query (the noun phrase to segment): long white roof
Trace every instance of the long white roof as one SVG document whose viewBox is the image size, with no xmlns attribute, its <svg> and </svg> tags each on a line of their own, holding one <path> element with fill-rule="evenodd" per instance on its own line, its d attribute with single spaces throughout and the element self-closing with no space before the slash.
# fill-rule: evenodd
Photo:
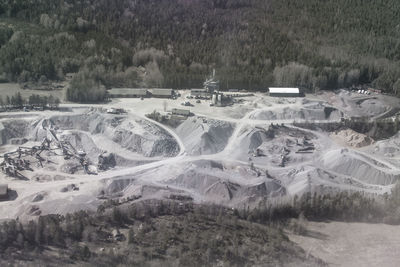
<svg viewBox="0 0 400 267">
<path fill-rule="evenodd" d="M 269 87 L 269 92 L 272 93 L 282 93 L 295 94 L 299 94 L 300 92 L 299 88 L 288 88 L 278 87 L 274 88 L 276 87 L 271 87 L 270 89 Z"/>
</svg>

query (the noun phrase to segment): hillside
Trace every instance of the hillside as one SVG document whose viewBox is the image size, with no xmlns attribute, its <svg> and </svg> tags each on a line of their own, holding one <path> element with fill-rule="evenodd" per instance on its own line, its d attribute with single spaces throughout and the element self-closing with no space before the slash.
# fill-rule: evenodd
<svg viewBox="0 0 400 267">
<path fill-rule="evenodd" d="M 211 0 L 207 1 L 193 0 L 115 0 L 78 1 L 72 0 L 46 0 L 32 1 L 3 1 L 0 5 L 0 66 L 1 80 L 22 82 L 64 79 L 66 73 L 79 72 L 68 95 L 69 99 L 79 101 L 96 101 L 104 96 L 104 86 L 154 86 L 180 88 L 201 86 L 205 76 L 215 67 L 222 87 L 255 89 L 267 87 L 271 85 L 302 86 L 309 89 L 331 89 L 359 84 L 370 83 L 389 92 L 396 92 L 400 85 L 399 47 L 400 33 L 398 24 L 400 3 L 393 0 L 384 2 L 352 0 L 327 1 L 265 0 Z M 92 88 L 90 93 L 82 93 L 88 87 Z"/>
</svg>

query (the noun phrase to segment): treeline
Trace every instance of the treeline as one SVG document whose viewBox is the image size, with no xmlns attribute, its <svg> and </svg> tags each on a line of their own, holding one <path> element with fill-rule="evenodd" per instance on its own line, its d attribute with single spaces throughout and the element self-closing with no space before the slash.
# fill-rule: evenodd
<svg viewBox="0 0 400 267">
<path fill-rule="evenodd" d="M 320 194 L 308 192 L 299 197 L 295 196 L 291 202 L 278 205 L 267 202 L 260 203 L 259 207 L 249 211 L 244 209 L 237 212 L 238 216 L 253 221 L 264 223 L 279 221 L 286 221 L 291 218 L 297 218 L 301 215 L 310 220 L 329 220 L 351 222 L 358 222 L 381 223 L 400 225 L 400 211 L 398 208 L 400 205 L 400 183 L 397 183 L 392 190 L 391 194 L 386 193 L 382 196 L 376 196 L 363 192 L 341 191 L 343 192 L 328 194 Z"/>
<path fill-rule="evenodd" d="M 175 0 L 141 0 L 133 2 L 129 0 L 92 0 L 88 1 L 62 0 L 14 1 L 9 0 L 0 2 L 0 15 L 5 23 L 0 26 L 0 80 L 23 81 L 37 81 L 41 79 L 63 79 L 66 74 L 72 72 L 91 73 L 76 81 L 81 84 L 71 89 L 70 100 L 87 102 L 96 101 L 103 96 L 97 85 L 110 86 L 140 86 L 181 88 L 200 87 L 206 76 L 215 68 L 223 88 L 261 89 L 271 85 L 284 86 L 300 86 L 309 90 L 332 89 L 359 84 L 370 84 L 391 93 L 400 93 L 400 73 L 399 54 L 400 34 L 396 23 L 400 18 L 400 2 L 393 0 L 383 3 L 371 0 L 361 2 L 357 0 L 319 1 L 273 0 L 267 2 L 263 0 L 240 1 L 236 0 L 181 1 Z M 98 79 L 93 78 L 99 71 L 104 74 Z"/>
<path fill-rule="evenodd" d="M 0 107 L 4 110 L 12 109 L 31 108 L 39 108 L 46 109 L 44 108 L 57 109 L 59 106 L 61 100 L 57 97 L 53 97 L 52 95 L 48 96 L 42 96 L 33 94 L 26 99 L 23 98 L 19 92 L 14 95 L 10 97 L 8 96 L 4 99 L 0 95 Z"/>
</svg>

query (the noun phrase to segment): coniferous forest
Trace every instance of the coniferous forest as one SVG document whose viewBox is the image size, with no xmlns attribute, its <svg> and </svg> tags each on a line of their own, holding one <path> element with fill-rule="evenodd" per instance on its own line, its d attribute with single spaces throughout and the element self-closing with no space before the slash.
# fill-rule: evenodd
<svg viewBox="0 0 400 267">
<path fill-rule="evenodd" d="M 262 89 L 272 85 L 281 86 L 300 86 L 309 90 L 320 89 L 332 89 L 367 83 L 386 92 L 400 92 L 400 66 L 398 62 L 400 55 L 400 3 L 396 1 L 348 0 L 328 1 L 310 0 L 306 1 L 288 0 L 88 0 L 2 0 L 0 6 L 0 81 L 21 82 L 64 79 L 67 73 L 77 73 L 67 96 L 70 100 L 90 102 L 102 99 L 106 88 L 113 86 L 138 86 L 183 88 L 200 87 L 205 77 L 215 68 L 222 88 Z"/>
</svg>

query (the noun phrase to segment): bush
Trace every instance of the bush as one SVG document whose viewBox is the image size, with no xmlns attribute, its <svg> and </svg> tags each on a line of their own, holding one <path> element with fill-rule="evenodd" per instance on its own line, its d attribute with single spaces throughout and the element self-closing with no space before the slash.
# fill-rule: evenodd
<svg viewBox="0 0 400 267">
<path fill-rule="evenodd" d="M 86 71 L 80 72 L 73 77 L 69 86 L 67 90 L 67 100 L 75 102 L 87 103 L 100 102 L 104 101 L 106 97 L 106 89 L 97 78 L 92 75 L 89 71 L 85 70 Z"/>
</svg>

